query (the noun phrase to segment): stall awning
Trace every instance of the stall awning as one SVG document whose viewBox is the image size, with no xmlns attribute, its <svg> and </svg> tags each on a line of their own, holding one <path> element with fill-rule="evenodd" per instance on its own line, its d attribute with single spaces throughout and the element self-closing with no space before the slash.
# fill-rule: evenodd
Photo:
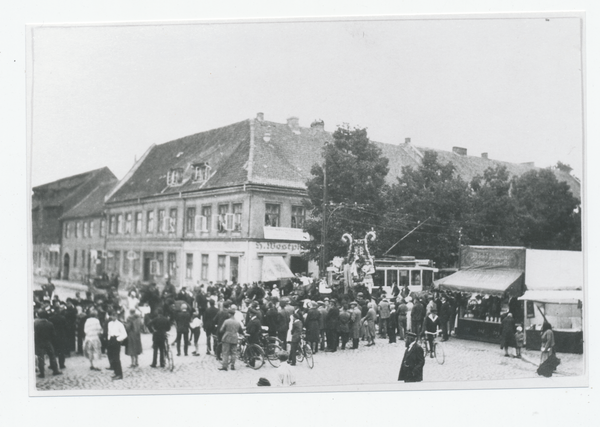
<svg viewBox="0 0 600 427">
<path fill-rule="evenodd" d="M 513 269 L 472 269 L 470 270 L 461 270 L 451 275 L 438 280 L 434 282 L 435 289 L 445 290 L 486 294 L 493 295 L 501 295 L 505 293 L 512 295 L 521 295 L 524 281 L 524 271 Z"/>
<path fill-rule="evenodd" d="M 262 282 L 276 281 L 282 279 L 291 278 L 296 277 L 289 268 L 281 256 L 263 256 L 262 273 Z"/>
<path fill-rule="evenodd" d="M 567 290 L 563 291 L 543 290 L 541 291 L 526 291 L 524 295 L 519 298 L 519 300 L 523 300 L 536 302 L 556 304 L 578 304 L 579 301 L 583 301 L 583 291 L 569 291 Z"/>
</svg>

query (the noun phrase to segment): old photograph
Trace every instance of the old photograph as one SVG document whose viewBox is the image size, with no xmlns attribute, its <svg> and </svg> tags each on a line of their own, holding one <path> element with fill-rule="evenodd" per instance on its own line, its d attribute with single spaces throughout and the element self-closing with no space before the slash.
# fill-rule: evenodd
<svg viewBox="0 0 600 427">
<path fill-rule="evenodd" d="M 580 13 L 494 15 L 183 21 L 29 25 L 27 29 L 27 120 L 30 182 L 29 375 L 31 396 L 205 393 L 426 390 L 578 387 L 588 385 L 587 317 L 585 261 L 585 15 Z"/>
</svg>

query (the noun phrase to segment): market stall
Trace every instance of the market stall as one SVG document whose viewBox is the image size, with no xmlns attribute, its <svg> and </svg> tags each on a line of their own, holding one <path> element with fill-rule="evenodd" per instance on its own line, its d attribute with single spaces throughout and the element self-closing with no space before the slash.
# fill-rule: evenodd
<svg viewBox="0 0 600 427">
<path fill-rule="evenodd" d="M 489 342 L 499 342 L 501 327 L 501 314 L 510 310 L 518 323 L 523 320 L 521 304 L 517 298 L 522 295 L 524 290 L 525 262 L 525 248 L 512 247 L 462 246 L 461 251 L 461 262 L 459 271 L 434 282 L 434 286 L 437 290 L 451 293 L 457 306 L 457 314 L 455 330 L 458 337 Z"/>
<path fill-rule="evenodd" d="M 583 257 L 582 252 L 568 251 L 527 250 L 526 286 L 527 290 L 519 299 L 525 302 L 524 307 L 524 322 L 526 345 L 527 349 L 539 350 L 541 345 L 541 326 L 545 320 L 552 324 L 556 344 L 555 348 L 557 352 L 576 353 L 583 353 Z"/>
</svg>

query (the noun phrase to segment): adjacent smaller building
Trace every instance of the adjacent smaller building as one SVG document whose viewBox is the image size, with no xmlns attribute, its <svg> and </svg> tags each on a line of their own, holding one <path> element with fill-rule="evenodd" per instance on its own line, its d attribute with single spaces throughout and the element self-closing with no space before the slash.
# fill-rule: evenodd
<svg viewBox="0 0 600 427">
<path fill-rule="evenodd" d="M 113 173 L 105 167 L 80 174 L 75 175 L 32 188 L 32 232 L 33 254 L 33 271 L 35 275 L 57 278 L 61 278 L 63 266 L 62 245 L 63 233 L 62 216 L 79 204 L 99 187 L 109 182 L 114 185 L 117 180 Z"/>
<path fill-rule="evenodd" d="M 107 261 L 106 243 L 107 225 L 104 210 L 104 198 L 118 181 L 113 177 L 102 182 L 76 205 L 59 218 L 62 224 L 62 279 L 67 280 L 83 281 L 88 277 L 100 276 L 104 272 Z"/>
</svg>

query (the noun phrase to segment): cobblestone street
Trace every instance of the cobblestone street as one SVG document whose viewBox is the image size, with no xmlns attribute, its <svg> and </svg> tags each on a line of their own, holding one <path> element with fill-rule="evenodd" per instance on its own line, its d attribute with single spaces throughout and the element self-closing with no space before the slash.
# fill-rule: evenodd
<svg viewBox="0 0 600 427">
<path fill-rule="evenodd" d="M 269 378 L 273 384 L 278 371 L 267 363 L 258 370 L 253 370 L 238 361 L 236 371 L 218 371 L 219 364 L 213 355 L 206 355 L 204 336 L 200 337 L 202 356 L 197 357 L 190 355 L 194 348 L 190 347 L 189 356 L 175 356 L 175 368 L 173 372 L 163 369 L 150 367 L 152 354 L 150 333 L 142 336 L 144 353 L 139 356 L 139 368 L 129 368 L 130 360 L 122 351 L 121 360 L 124 372 L 124 380 L 111 381 L 112 372 L 104 369 L 109 365 L 106 356 L 95 366 L 101 367 L 103 371 L 90 371 L 88 360 L 81 356 L 69 357 L 62 376 L 47 375 L 45 379 L 36 378 L 38 391 L 57 390 L 116 390 L 201 392 L 224 391 L 257 388 L 256 383 L 260 377 Z M 398 371 L 404 350 L 404 341 L 391 344 L 383 339 L 379 339 L 374 347 L 364 347 L 362 342 L 358 350 L 339 350 L 334 353 L 319 352 L 315 356 L 315 366 L 311 370 L 305 362 L 298 364 L 295 370 L 298 391 L 304 387 L 347 387 L 351 390 L 363 386 L 385 385 L 401 389 L 406 387 L 397 382 Z M 505 357 L 497 345 L 453 338 L 444 344 L 446 360 L 442 366 L 433 359 L 427 358 L 424 370 L 424 383 L 449 383 L 465 381 L 512 380 L 539 378 L 542 386 L 548 386 L 553 379 L 540 378 L 536 373 L 539 352 L 523 351 L 523 359 Z M 562 362 L 553 378 L 580 376 L 584 373 L 584 355 L 558 354 Z"/>
</svg>

